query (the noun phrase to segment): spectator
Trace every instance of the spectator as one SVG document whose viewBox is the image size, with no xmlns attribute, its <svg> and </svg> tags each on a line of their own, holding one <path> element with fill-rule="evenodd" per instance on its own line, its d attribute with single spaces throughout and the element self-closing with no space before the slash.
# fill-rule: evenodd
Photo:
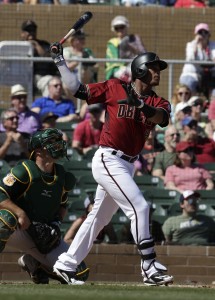
<svg viewBox="0 0 215 300">
<path fill-rule="evenodd" d="M 210 103 L 208 109 L 208 117 L 210 122 L 207 126 L 207 130 L 210 130 L 210 135 L 209 135 L 215 142 L 215 89 L 214 89 L 211 94 Z"/>
<path fill-rule="evenodd" d="M 18 126 L 17 130 L 21 132 L 31 134 L 35 132 L 41 128 L 41 124 L 40 119 L 38 114 L 30 110 L 28 106 L 27 105 L 27 92 L 23 86 L 19 84 L 17 84 L 11 87 L 11 107 L 15 109 L 18 114 L 19 119 L 18 120 Z"/>
<path fill-rule="evenodd" d="M 100 136 L 103 124 L 100 119 L 102 112 L 103 108 L 101 104 L 92 104 L 88 106 L 88 107 L 90 118 L 82 121 L 78 124 L 77 125 L 74 131 L 73 136 L 72 144 L 72 148 L 76 149 L 79 153 L 83 155 L 87 153 L 89 151 L 93 149 L 97 149 L 98 148 Z"/>
<path fill-rule="evenodd" d="M 93 207 L 94 203 L 94 200 L 92 199 L 86 198 L 84 202 L 85 208 L 85 214 L 76 219 L 72 224 L 66 233 L 64 237 L 64 241 L 70 245 L 75 236 L 82 223 L 83 223 L 87 216 L 91 211 Z M 94 242 L 95 243 L 100 243 L 105 242 L 105 238 L 107 237 L 108 239 L 108 243 L 113 244 L 117 243 L 117 237 L 113 226 L 110 221 L 110 223 L 108 224 L 102 229 Z"/>
<path fill-rule="evenodd" d="M 206 135 L 205 131 L 204 130 L 200 125 L 199 127 L 198 121 L 194 119 L 190 116 L 186 117 L 181 121 L 182 129 L 180 132 L 182 141 L 185 137 L 186 136 L 189 134 L 194 132 L 195 133 L 197 132 L 200 136 L 205 137 Z"/>
<path fill-rule="evenodd" d="M 215 245 L 215 223 L 212 218 L 204 215 L 198 214 L 198 205 L 200 194 L 192 190 L 185 190 L 181 195 L 179 200 L 181 209 L 182 209 L 182 214 L 175 216 L 169 217 L 164 223 L 162 228 L 164 233 L 166 242 L 167 244 L 190 245 Z"/>
<path fill-rule="evenodd" d="M 63 96 L 63 90 L 62 81 L 60 77 L 55 76 L 51 77 L 51 78 L 48 83 L 48 87 L 49 95 L 48 97 L 44 97 L 38 98 L 32 103 L 32 111 L 33 111 L 41 115 L 51 112 L 57 115 L 58 117 L 57 122 L 69 122 L 75 120 L 79 121 L 79 117 L 76 115 L 75 110 L 75 106 L 73 102 L 69 99 L 64 99 Z"/>
<path fill-rule="evenodd" d="M 59 0 L 24 0 L 22 1 L 26 4 L 36 5 L 37 4 L 48 4 L 59 5 L 61 4 Z"/>
<path fill-rule="evenodd" d="M 178 114 L 182 109 L 188 105 L 188 101 L 190 98 L 192 94 L 191 91 L 187 85 L 183 84 L 177 84 L 175 87 L 175 88 L 172 100 L 172 105 L 173 121 L 177 121 L 178 119 Z"/>
<path fill-rule="evenodd" d="M 51 44 L 47 41 L 38 39 L 37 36 L 37 24 L 32 20 L 27 20 L 22 23 L 21 30 L 21 40 L 31 42 L 31 43 L 33 47 L 34 57 L 50 57 L 49 49 L 50 45 Z M 58 71 L 53 63 L 54 62 L 35 62 L 33 67 L 34 71 L 34 88 L 35 92 L 39 92 L 44 96 L 48 96 L 47 84 L 51 76 L 59 74 Z"/>
<path fill-rule="evenodd" d="M 180 141 L 176 146 L 176 151 L 177 153 L 174 165 L 168 167 L 165 174 L 164 183 L 167 189 L 176 190 L 182 193 L 186 190 L 200 190 L 204 189 L 209 190 L 213 190 L 214 186 L 211 174 L 205 169 L 200 165 L 194 164 L 195 160 L 193 145 L 185 141 Z"/>
<path fill-rule="evenodd" d="M 193 144 L 194 148 L 194 152 L 196 159 L 197 163 L 201 164 L 215 162 L 215 141 L 207 137 L 204 137 L 200 136 L 196 130 L 192 130 L 186 134 L 183 140 L 188 142 L 189 143 Z"/>
<path fill-rule="evenodd" d="M 44 130 L 50 128 L 56 128 L 56 121 L 58 118 L 59 117 L 51 112 L 48 113 L 45 113 L 45 114 L 41 116 L 42 129 Z M 69 140 L 67 135 L 66 133 L 61 131 L 63 135 L 63 140 L 67 142 L 68 145 Z"/>
<path fill-rule="evenodd" d="M 179 8 L 193 8 L 197 7 L 201 8 L 203 7 L 207 7 L 205 0 L 176 0 L 175 5 L 174 3 L 174 7 Z"/>
<path fill-rule="evenodd" d="M 29 135 L 22 133 L 17 130 L 18 126 L 18 120 L 19 118 L 17 112 L 12 108 L 5 110 L 1 113 L 1 119 L 3 126 L 5 130 L 4 132 L 0 132 L 0 159 L 6 160 L 8 164 L 12 167 L 20 160 L 23 159 L 27 159 L 29 155 L 27 144 L 29 139 Z"/>
<path fill-rule="evenodd" d="M 123 5 L 127 7 L 136 6 L 152 5 L 158 4 L 157 3 L 157 1 L 155 0 L 122 0 L 121 3 Z"/>
<path fill-rule="evenodd" d="M 86 47 L 85 45 L 86 41 L 86 35 L 82 30 L 78 30 L 74 35 L 70 37 L 68 41 L 70 45 L 69 47 L 65 47 L 63 51 L 64 57 L 67 63 L 68 68 L 73 72 L 77 74 L 78 74 L 80 70 L 79 69 L 80 64 L 79 62 L 75 62 L 75 58 L 87 58 L 91 59 L 95 57 L 91 49 Z M 83 83 L 88 83 L 97 82 L 98 64 L 94 62 L 86 62 L 82 63 L 82 70 L 81 75 L 80 77 Z M 68 61 L 71 60 L 72 58 L 72 61 Z"/>
<path fill-rule="evenodd" d="M 151 174 L 154 161 L 156 157 L 164 148 L 163 144 L 159 142 L 156 136 L 156 132 L 154 128 L 149 134 L 149 135 L 145 143 L 143 150 L 142 150 L 138 160 L 134 162 L 135 170 L 135 175 L 140 176 L 144 174 Z"/>
<path fill-rule="evenodd" d="M 208 98 L 212 89 L 214 85 L 215 79 L 215 68 L 211 65 L 200 65 L 190 63 L 195 60 L 196 61 L 215 61 L 215 42 L 210 41 L 210 30 L 208 24 L 204 23 L 196 24 L 194 31 L 195 37 L 191 42 L 186 43 L 186 60 L 191 62 L 185 64 L 183 68 L 182 73 L 179 80 L 181 84 L 187 84 L 193 93 L 199 92 L 203 92 L 207 99 Z"/>
<path fill-rule="evenodd" d="M 140 38 L 137 34 L 128 34 L 129 22 L 127 18 L 123 16 L 119 15 L 114 18 L 111 23 L 111 29 L 117 36 L 112 38 L 107 42 L 106 57 L 108 59 L 130 59 L 134 58 L 138 54 L 146 52 L 145 47 L 144 47 Z M 107 62 L 105 67 L 106 79 L 117 78 L 122 79 L 120 80 L 130 81 L 131 77 L 130 64 L 118 62 Z"/>
<path fill-rule="evenodd" d="M 155 176 L 160 177 L 163 181 L 167 167 L 173 165 L 176 158 L 176 145 L 179 141 L 180 139 L 180 135 L 178 131 L 174 125 L 169 125 L 167 129 L 165 130 L 164 141 L 164 145 L 165 149 L 156 155 L 155 160 L 152 171 L 152 175 Z"/>
</svg>

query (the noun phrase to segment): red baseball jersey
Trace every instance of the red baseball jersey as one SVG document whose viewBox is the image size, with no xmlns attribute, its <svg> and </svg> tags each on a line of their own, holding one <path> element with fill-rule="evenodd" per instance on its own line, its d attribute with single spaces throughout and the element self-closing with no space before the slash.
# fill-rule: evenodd
<svg viewBox="0 0 215 300">
<path fill-rule="evenodd" d="M 120 150 L 126 154 L 132 156 L 139 155 L 150 132 L 156 125 L 145 118 L 144 113 L 138 108 L 124 104 L 119 104 L 116 102 L 127 98 L 126 92 L 122 86 L 123 82 L 118 79 L 112 79 L 107 81 L 96 83 L 86 85 L 88 92 L 88 104 L 101 103 L 105 103 L 106 109 L 105 124 L 104 122 L 99 144 L 105 146 Z M 163 98 L 156 95 L 156 93 L 152 93 L 144 102 L 151 106 L 162 108 L 170 115 L 171 107 L 169 102 Z"/>
</svg>

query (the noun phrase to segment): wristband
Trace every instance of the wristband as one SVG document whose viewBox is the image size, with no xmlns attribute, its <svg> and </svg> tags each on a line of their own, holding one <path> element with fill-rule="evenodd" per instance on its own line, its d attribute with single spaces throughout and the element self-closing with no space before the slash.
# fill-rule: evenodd
<svg viewBox="0 0 215 300">
<path fill-rule="evenodd" d="M 144 107 L 144 105 L 145 105 L 143 100 L 140 99 L 139 101 L 142 103 L 138 106 L 136 107 L 140 109 Z"/>
<path fill-rule="evenodd" d="M 61 62 L 62 61 L 64 61 L 64 57 L 61 55 L 60 55 L 55 58 L 54 59 L 54 63 L 57 64 Z"/>
</svg>

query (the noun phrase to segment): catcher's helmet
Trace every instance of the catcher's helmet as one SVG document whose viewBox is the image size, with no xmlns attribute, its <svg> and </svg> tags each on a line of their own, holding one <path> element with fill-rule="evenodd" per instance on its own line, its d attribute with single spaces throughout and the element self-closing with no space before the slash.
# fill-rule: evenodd
<svg viewBox="0 0 215 300">
<path fill-rule="evenodd" d="M 30 157 L 31 160 L 35 149 L 44 148 L 48 151 L 51 156 L 52 157 L 56 159 L 66 156 L 67 152 L 67 144 L 63 139 L 63 135 L 61 131 L 57 129 L 49 128 L 47 129 L 35 132 L 31 137 L 29 141 L 29 150 L 31 154 Z"/>
<path fill-rule="evenodd" d="M 146 52 L 135 57 L 131 64 L 131 67 L 132 77 L 140 79 L 147 75 L 148 70 L 148 66 L 155 63 L 158 63 L 161 71 L 167 68 L 168 64 L 164 61 L 159 59 L 159 58 L 156 53 L 150 52 Z"/>
</svg>

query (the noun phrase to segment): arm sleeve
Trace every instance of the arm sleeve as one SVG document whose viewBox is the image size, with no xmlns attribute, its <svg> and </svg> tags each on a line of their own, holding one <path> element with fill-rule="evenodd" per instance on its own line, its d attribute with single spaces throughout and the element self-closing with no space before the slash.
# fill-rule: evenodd
<svg viewBox="0 0 215 300">
<path fill-rule="evenodd" d="M 67 66 L 65 61 L 61 61 L 61 62 L 57 64 L 57 66 L 62 77 L 63 82 L 64 82 L 71 91 L 74 96 L 76 92 L 77 92 L 81 83 L 78 79 L 78 77 L 72 72 L 71 72 Z"/>
</svg>

